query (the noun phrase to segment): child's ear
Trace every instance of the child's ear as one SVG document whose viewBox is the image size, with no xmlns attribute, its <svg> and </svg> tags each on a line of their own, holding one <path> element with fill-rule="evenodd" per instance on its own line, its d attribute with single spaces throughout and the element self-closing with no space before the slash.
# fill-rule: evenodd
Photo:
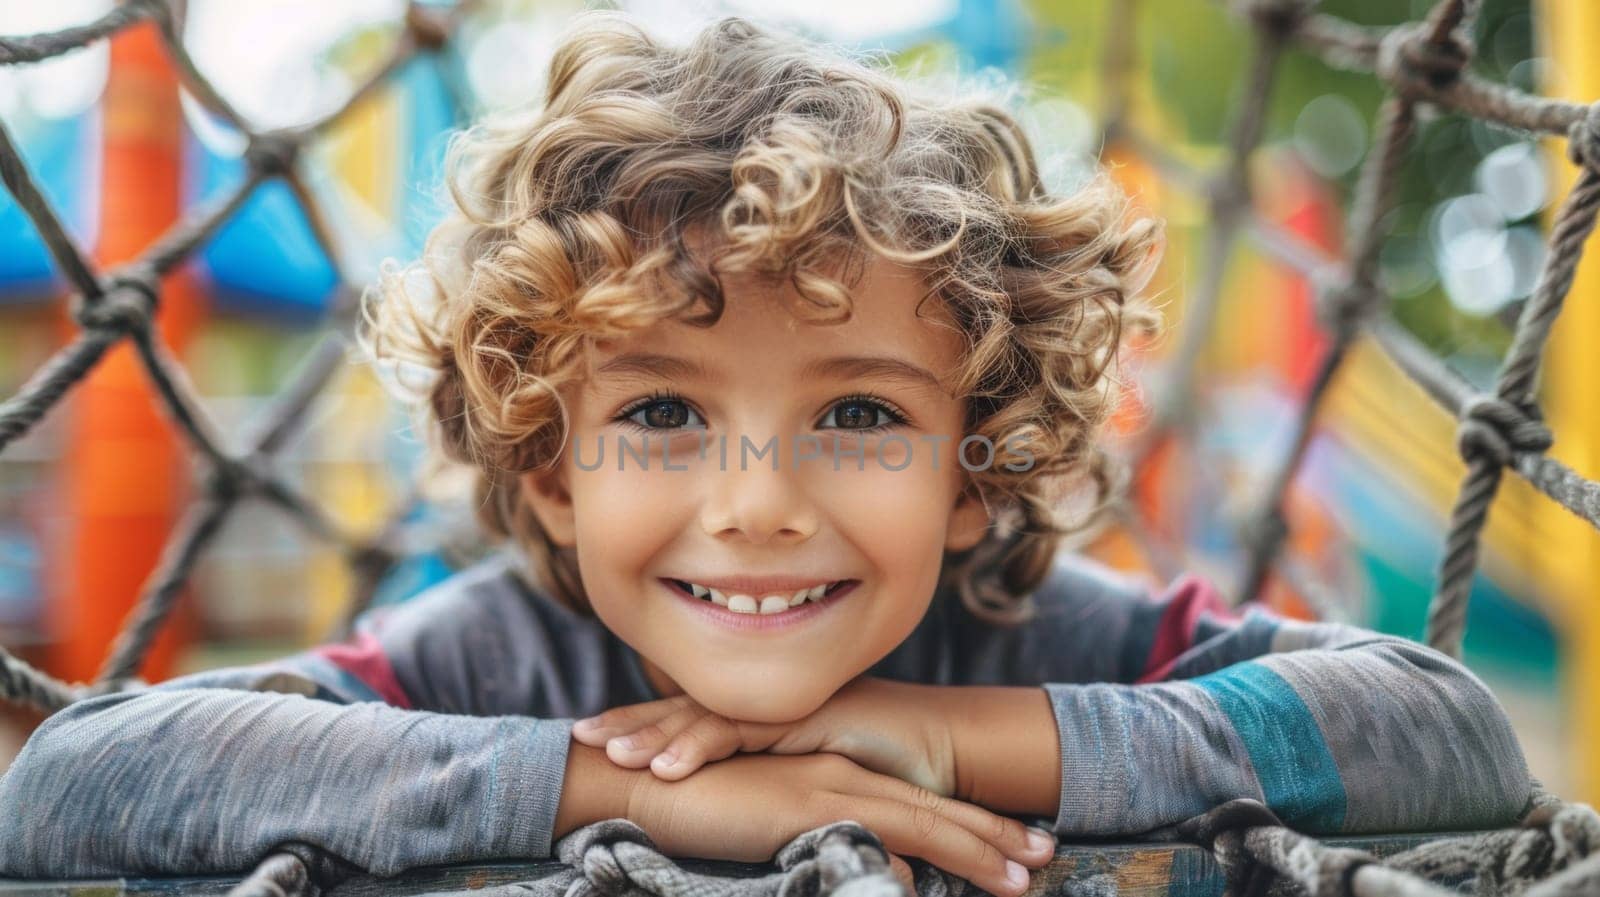
<svg viewBox="0 0 1600 897">
<path fill-rule="evenodd" d="M 564 466 L 559 465 L 554 469 L 536 469 L 519 474 L 521 500 L 527 504 L 549 538 L 558 546 L 571 547 L 575 545 L 575 514 L 570 492 L 567 486 Z"/>
<path fill-rule="evenodd" d="M 976 485 L 970 482 L 957 497 L 947 525 L 946 550 L 956 552 L 968 550 L 980 543 L 991 525 L 990 514 Z"/>
</svg>

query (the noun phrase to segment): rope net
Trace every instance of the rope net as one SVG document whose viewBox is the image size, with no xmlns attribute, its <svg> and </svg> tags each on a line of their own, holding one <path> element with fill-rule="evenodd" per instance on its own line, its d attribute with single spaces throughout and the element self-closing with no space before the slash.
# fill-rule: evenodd
<svg viewBox="0 0 1600 897">
<path fill-rule="evenodd" d="M 1467 70 L 1474 48 L 1469 34 L 1480 0 L 1440 0 L 1423 20 L 1392 27 L 1361 27 L 1315 11 L 1314 0 L 1234 0 L 1228 6 L 1252 30 L 1253 46 L 1221 165 L 1208 173 L 1187 165 L 1131 125 L 1128 115 L 1135 2 L 1111 2 L 1103 133 L 1151 163 L 1168 181 L 1204 194 L 1212 221 L 1201 274 L 1149 428 L 1129 453 L 1136 468 L 1163 439 L 1187 430 L 1193 375 L 1218 311 L 1226 262 L 1241 235 L 1320 285 L 1318 313 L 1331 338 L 1303 403 L 1288 450 L 1276 462 L 1265 499 L 1247 522 L 1243 601 L 1255 597 L 1273 571 L 1292 576 L 1290 562 L 1280 558 L 1288 532 L 1284 500 L 1303 458 L 1327 390 L 1356 338 L 1366 333 L 1458 423 L 1456 446 L 1468 466 L 1450 520 L 1425 636 L 1429 646 L 1458 657 L 1480 534 L 1501 479 L 1509 469 L 1577 516 L 1600 528 L 1600 487 L 1544 453 L 1553 442 L 1534 395 L 1542 356 L 1600 206 L 1600 106 L 1545 98 L 1482 79 Z M 197 102 L 247 138 L 246 175 L 222 200 L 191 210 L 132 263 L 97 272 L 46 200 L 0 119 L 0 178 L 35 228 L 69 287 L 78 333 L 0 406 L 0 451 L 30 430 L 121 340 L 130 339 L 160 398 L 202 465 L 200 496 L 184 511 L 95 681 L 69 684 L 40 671 L 0 647 L 0 697 L 51 713 L 89 696 L 142 687 L 135 673 L 198 560 L 245 499 L 262 499 L 344 553 L 357 581 L 340 630 L 367 606 L 379 581 L 402 554 L 401 512 L 374 537 L 348 533 L 274 469 L 278 456 L 342 361 L 354 336 L 360 287 L 341 266 L 339 248 L 300 169 L 299 154 L 416 55 L 445 48 L 474 3 L 445 8 L 408 3 L 402 36 L 387 58 L 331 112 L 297 127 L 254 129 L 201 75 L 182 43 L 184 4 L 173 0 L 125 0 L 90 24 L 45 34 L 0 37 L 0 65 L 26 64 L 58 56 L 143 22 L 154 23 L 183 85 Z M 1562 136 L 1581 174 L 1557 212 L 1540 281 L 1521 313 L 1491 392 L 1480 392 L 1395 322 L 1378 279 L 1378 260 L 1400 165 L 1410 148 L 1421 104 L 1518 129 Z M 181 368 L 152 328 L 162 281 L 224 225 L 260 185 L 276 177 L 290 189 L 339 280 L 327 332 L 265 415 L 232 447 L 204 411 Z M 1359 850 L 1332 847 L 1289 829 L 1258 801 L 1235 800 L 1187 822 L 1179 833 L 1209 848 L 1226 872 L 1230 893 L 1419 897 L 1449 894 L 1468 884 L 1480 895 L 1524 894 L 1535 897 L 1600 893 L 1600 817 L 1587 805 L 1565 803 L 1539 789 L 1518 828 L 1436 840 L 1383 859 Z M 1331 67 L 1373 75 L 1388 89 L 1348 219 L 1348 258 L 1337 259 L 1259 216 L 1253 208 L 1247 164 L 1262 139 L 1268 101 L 1280 59 L 1291 47 L 1310 52 Z M 571 833 L 556 845 L 565 873 L 518 885 L 516 893 L 583 894 L 902 894 L 877 837 L 850 821 L 801 834 L 776 857 L 779 872 L 762 878 L 715 879 L 682 871 L 627 820 L 608 820 Z M 232 895 L 317 894 L 353 872 L 301 843 L 269 854 Z M 916 882 L 920 894 L 966 894 L 972 886 L 924 865 Z"/>
</svg>

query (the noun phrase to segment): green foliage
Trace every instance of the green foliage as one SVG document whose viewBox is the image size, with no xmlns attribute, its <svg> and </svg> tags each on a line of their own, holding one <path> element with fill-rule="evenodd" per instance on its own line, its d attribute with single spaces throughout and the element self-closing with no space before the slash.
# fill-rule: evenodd
<svg viewBox="0 0 1600 897">
<path fill-rule="evenodd" d="M 1136 99 L 1135 121 L 1162 139 L 1192 146 L 1186 157 L 1219 160 L 1243 91 L 1254 44 L 1249 26 L 1221 0 L 1143 0 L 1137 7 L 1136 69 L 1147 82 L 1150 96 Z M 1421 263 L 1431 264 L 1430 219 L 1441 202 L 1474 190 L 1474 170 L 1490 151 L 1528 136 L 1448 114 L 1425 117 L 1407 160 L 1386 230 Z M 1068 94 L 1089 109 L 1100 108 L 1107 23 L 1115 0 L 1033 0 L 1041 38 L 1026 74 L 1033 83 Z M 1295 141 L 1297 124 L 1311 102 L 1327 96 L 1342 98 L 1366 125 L 1365 141 L 1370 147 L 1374 123 L 1386 91 L 1374 76 L 1332 69 L 1308 53 L 1293 48 L 1281 57 L 1272 87 L 1264 138 L 1267 144 Z M 1467 367 L 1504 353 L 1509 337 L 1505 321 L 1515 315 L 1516 302 L 1496 316 L 1471 315 L 1455 308 L 1434 276 L 1430 287 L 1394 298 L 1395 316 L 1438 352 L 1463 355 Z M 1478 50 L 1472 69 L 1484 77 L 1534 91 L 1529 60 L 1534 54 L 1529 0 L 1486 0 L 1474 32 Z M 1431 0 L 1323 0 L 1318 11 L 1358 24 L 1383 26 L 1423 17 Z M 1347 210 L 1360 168 L 1359 164 L 1336 176 L 1335 185 Z"/>
</svg>

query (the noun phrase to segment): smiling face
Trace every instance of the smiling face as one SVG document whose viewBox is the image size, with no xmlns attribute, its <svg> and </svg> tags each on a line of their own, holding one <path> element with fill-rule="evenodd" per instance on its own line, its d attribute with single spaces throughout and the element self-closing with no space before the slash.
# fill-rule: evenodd
<svg viewBox="0 0 1600 897">
<path fill-rule="evenodd" d="M 733 718 L 771 723 L 799 719 L 891 651 L 921 620 L 935 592 L 944 551 L 969 549 L 981 539 L 989 520 L 979 499 L 962 491 L 970 476 L 953 455 L 963 436 L 964 402 L 943 388 L 958 367 L 964 341 L 937 300 L 914 312 L 925 288 L 913 270 L 876 258 L 852 291 L 855 312 L 846 323 L 810 324 L 789 315 L 774 287 L 729 277 L 723 316 L 709 329 L 669 321 L 596 346 L 592 375 L 566 393 L 571 439 L 554 470 L 525 473 L 523 495 L 554 542 L 575 547 L 584 590 L 601 621 L 641 655 L 651 683 L 664 695 L 685 692 L 711 710 Z M 747 593 L 758 607 L 772 593 L 791 599 L 799 587 L 852 579 L 839 593 L 774 614 L 739 614 L 708 599 Z M 673 580 L 728 587 L 702 599 L 680 589 Z M 788 580 L 768 583 L 735 582 L 740 578 Z"/>
</svg>

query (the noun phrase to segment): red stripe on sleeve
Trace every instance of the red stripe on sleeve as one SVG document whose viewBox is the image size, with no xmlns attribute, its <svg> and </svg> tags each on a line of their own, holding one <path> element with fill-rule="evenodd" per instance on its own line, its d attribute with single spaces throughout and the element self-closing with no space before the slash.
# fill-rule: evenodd
<svg viewBox="0 0 1600 897">
<path fill-rule="evenodd" d="M 1204 614 L 1223 621 L 1235 622 L 1239 619 L 1220 594 L 1208 580 L 1193 574 L 1186 574 L 1173 583 L 1164 599 L 1169 603 L 1160 620 L 1144 670 L 1135 683 L 1142 683 L 1166 680 L 1177 659 L 1192 646 L 1199 621 Z"/>
<path fill-rule="evenodd" d="M 359 679 L 379 694 L 386 703 L 400 708 L 411 709 L 412 704 L 399 682 L 391 664 L 376 637 L 368 631 L 356 631 L 351 642 L 317 646 L 312 651 Z"/>
</svg>

